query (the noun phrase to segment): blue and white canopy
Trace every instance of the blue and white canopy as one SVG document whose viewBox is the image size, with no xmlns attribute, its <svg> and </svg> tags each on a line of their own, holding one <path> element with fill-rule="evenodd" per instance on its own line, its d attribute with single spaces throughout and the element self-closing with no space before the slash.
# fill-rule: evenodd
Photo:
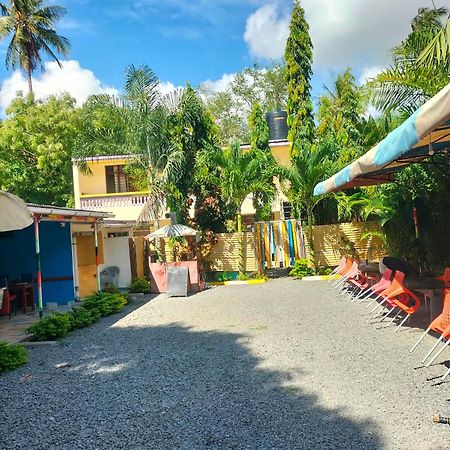
<svg viewBox="0 0 450 450">
<path fill-rule="evenodd" d="M 450 150 L 450 84 L 449 84 L 422 106 L 410 117 L 373 148 L 349 165 L 327 180 L 322 182 L 315 186 L 314 195 L 319 195 L 348 188 L 378 184 L 385 182 L 393 181 L 395 172 L 409 164 L 419 162 L 435 152 Z"/>
</svg>

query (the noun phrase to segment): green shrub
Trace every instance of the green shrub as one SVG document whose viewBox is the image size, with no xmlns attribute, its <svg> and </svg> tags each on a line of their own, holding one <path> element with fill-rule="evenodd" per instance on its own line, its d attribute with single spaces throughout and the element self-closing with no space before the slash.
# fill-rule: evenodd
<svg viewBox="0 0 450 450">
<path fill-rule="evenodd" d="M 26 330 L 27 334 L 29 334 L 37 341 L 55 340 L 64 337 L 70 331 L 71 323 L 71 313 L 58 313 L 56 312 L 51 315 L 41 319 Z"/>
<path fill-rule="evenodd" d="M 232 275 L 225 271 L 223 273 L 217 276 L 217 281 L 222 282 L 224 282 L 232 280 Z"/>
<path fill-rule="evenodd" d="M 113 293 L 99 292 L 88 297 L 83 300 L 83 307 L 89 310 L 96 310 L 102 316 L 109 315 L 121 311 L 127 303 L 127 299 L 123 294 L 117 293 Z"/>
<path fill-rule="evenodd" d="M 243 281 L 245 281 L 250 280 L 250 276 L 248 274 L 244 273 L 239 273 L 238 278 L 238 280 Z"/>
<path fill-rule="evenodd" d="M 332 271 L 332 269 L 328 267 L 321 267 L 316 270 L 316 274 L 319 275 L 329 275 Z"/>
<path fill-rule="evenodd" d="M 90 310 L 83 307 L 77 307 L 72 310 L 70 314 L 70 331 L 80 329 L 88 326 L 96 322 L 100 319 L 101 315 L 99 311 L 95 309 Z"/>
<path fill-rule="evenodd" d="M 146 294 L 150 293 L 151 287 L 150 281 L 148 280 L 144 277 L 137 277 L 139 278 L 134 278 L 131 283 L 129 289 L 129 293 L 142 293 Z"/>
<path fill-rule="evenodd" d="M 309 267 L 309 260 L 307 259 L 298 259 L 300 260 L 296 260 L 293 267 L 289 273 L 289 275 L 300 279 L 304 277 L 313 275 L 315 274 L 315 270 L 313 268 Z"/>
<path fill-rule="evenodd" d="M 0 372 L 4 372 L 13 370 L 27 363 L 27 355 L 26 351 L 23 346 L 14 344 L 10 344 L 4 341 L 0 341 Z"/>
</svg>

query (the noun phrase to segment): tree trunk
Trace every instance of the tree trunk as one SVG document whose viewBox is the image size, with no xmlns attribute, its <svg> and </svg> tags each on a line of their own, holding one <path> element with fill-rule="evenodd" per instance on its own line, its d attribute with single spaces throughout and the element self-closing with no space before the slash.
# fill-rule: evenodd
<svg viewBox="0 0 450 450">
<path fill-rule="evenodd" d="M 33 93 L 32 76 L 31 71 L 29 68 L 26 72 L 28 84 L 29 95 Z"/>
<path fill-rule="evenodd" d="M 313 234 L 313 211 L 311 207 L 307 207 L 307 222 L 308 220 L 307 227 L 307 238 L 310 251 L 311 259 L 314 266 L 315 268 L 315 259 Z"/>
</svg>

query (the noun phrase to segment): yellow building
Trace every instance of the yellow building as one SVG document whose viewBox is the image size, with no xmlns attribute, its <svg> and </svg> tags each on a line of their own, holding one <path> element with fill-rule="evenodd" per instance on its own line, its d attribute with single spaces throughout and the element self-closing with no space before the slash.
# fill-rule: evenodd
<svg viewBox="0 0 450 450">
<path fill-rule="evenodd" d="M 114 156 L 103 156 L 91 157 L 84 160 L 87 170 L 83 171 L 73 160 L 73 172 L 75 207 L 81 209 L 109 212 L 114 214 L 114 220 L 125 221 L 136 221 L 147 199 L 148 191 L 135 191 L 127 177 L 124 168 L 130 161 L 132 157 L 125 155 L 116 155 Z M 280 165 L 287 167 L 290 163 L 290 143 L 286 140 L 270 141 L 270 147 L 274 157 Z M 281 218 L 290 218 L 290 206 L 280 189 L 278 194 L 272 205 L 272 210 L 275 221 Z M 245 222 L 249 226 L 253 221 L 254 211 L 251 195 L 244 201 L 241 212 Z M 157 225 L 162 226 L 170 222 L 165 220 L 164 213 Z M 250 145 L 243 145 L 242 149 L 249 149 Z"/>
<path fill-rule="evenodd" d="M 83 172 L 74 160 L 73 165 L 73 174 L 75 206 L 81 209 L 104 211 L 113 213 L 115 220 L 133 221 L 137 219 L 146 201 L 147 197 L 148 191 L 135 191 L 129 181 L 123 169 L 130 161 L 131 157 L 124 155 L 119 155 L 115 156 L 98 156 L 85 159 L 87 170 Z"/>
</svg>

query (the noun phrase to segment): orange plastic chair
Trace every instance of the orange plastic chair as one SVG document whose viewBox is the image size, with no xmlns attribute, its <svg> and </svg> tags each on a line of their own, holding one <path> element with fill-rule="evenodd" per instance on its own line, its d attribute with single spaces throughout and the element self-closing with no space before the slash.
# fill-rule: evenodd
<svg viewBox="0 0 450 450">
<path fill-rule="evenodd" d="M 349 274 L 352 269 L 353 263 L 353 259 L 349 258 L 347 258 L 344 266 L 338 273 L 341 277 L 334 283 L 333 284 L 334 287 L 337 287 L 343 283 L 347 279 Z"/>
<path fill-rule="evenodd" d="M 440 276 L 435 278 L 438 280 L 444 281 L 446 287 L 450 287 L 450 268 L 445 268 L 444 273 Z"/>
<path fill-rule="evenodd" d="M 334 276 L 338 275 L 341 270 L 344 269 L 346 262 L 347 258 L 344 256 L 343 256 L 340 261 L 338 266 L 327 276 L 328 278 L 328 282 L 332 281 L 334 277 Z"/>
<path fill-rule="evenodd" d="M 375 312 L 378 308 L 377 314 L 373 317 L 377 317 L 383 309 L 385 303 L 389 301 L 389 295 L 393 292 L 399 289 L 402 284 L 405 277 L 404 273 L 400 271 L 396 271 L 393 278 L 388 287 L 379 294 L 379 297 L 383 300 L 375 306 L 370 312 Z"/>
<path fill-rule="evenodd" d="M 415 350 L 420 343 L 430 331 L 433 331 L 440 334 L 440 337 L 423 359 L 421 363 L 424 363 L 442 341 L 447 338 L 447 342 L 444 347 L 446 346 L 449 341 L 448 338 L 450 335 L 450 289 L 444 289 L 444 300 L 443 309 L 440 315 L 433 320 L 425 331 L 414 345 L 410 350 L 410 354 Z M 441 350 L 428 364 L 428 365 L 440 354 Z"/>
</svg>

